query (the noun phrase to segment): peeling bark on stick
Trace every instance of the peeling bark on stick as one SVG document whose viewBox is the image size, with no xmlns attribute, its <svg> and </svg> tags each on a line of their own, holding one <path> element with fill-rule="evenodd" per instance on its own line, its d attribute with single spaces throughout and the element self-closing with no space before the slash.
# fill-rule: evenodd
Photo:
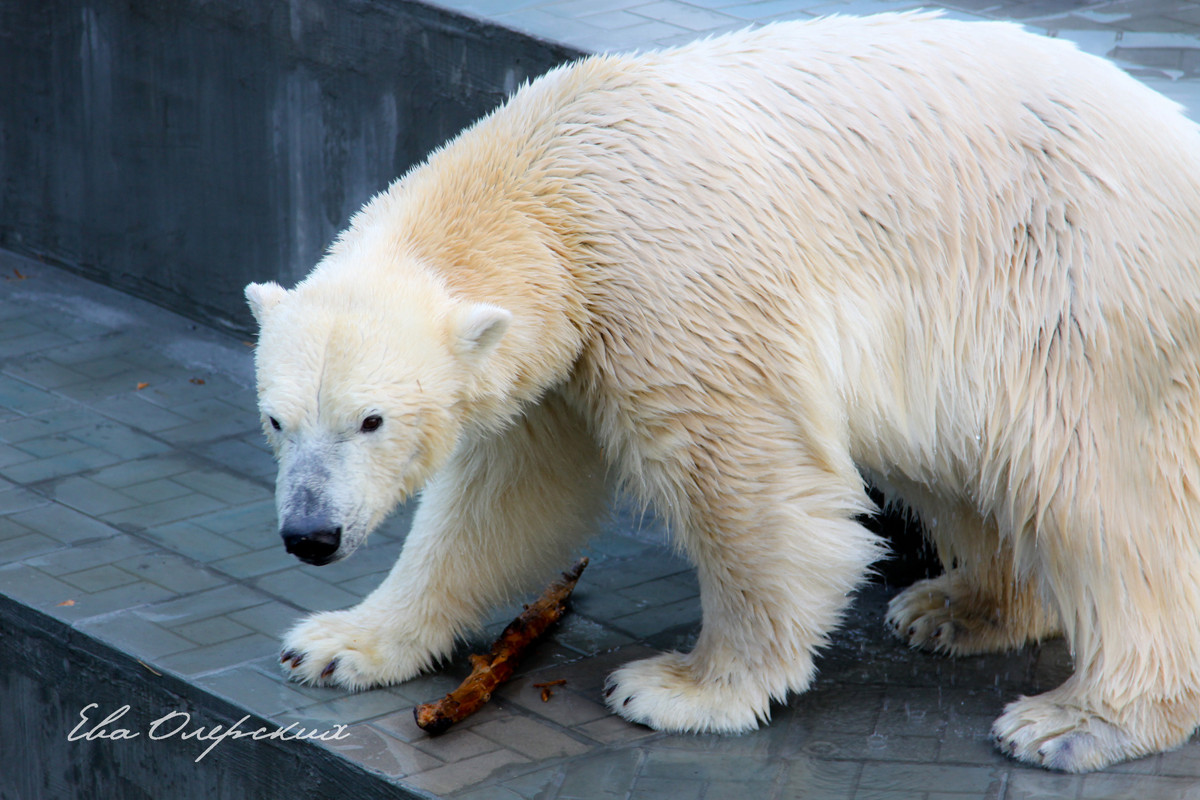
<svg viewBox="0 0 1200 800">
<path fill-rule="evenodd" d="M 588 562 L 588 558 L 581 558 L 572 568 L 548 586 L 541 596 L 506 627 L 487 655 L 471 654 L 472 673 L 455 689 L 439 701 L 415 706 L 414 716 L 419 727 L 432 735 L 442 733 L 454 723 L 472 714 L 488 701 L 496 688 L 511 677 L 524 651 L 565 613 L 565 602 L 571 593 Z"/>
</svg>

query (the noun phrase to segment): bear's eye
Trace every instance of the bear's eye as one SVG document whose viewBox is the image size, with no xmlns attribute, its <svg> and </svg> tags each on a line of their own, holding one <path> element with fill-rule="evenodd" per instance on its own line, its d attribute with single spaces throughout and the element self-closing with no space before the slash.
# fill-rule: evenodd
<svg viewBox="0 0 1200 800">
<path fill-rule="evenodd" d="M 370 415 L 363 419 L 360 430 L 365 433 L 374 432 L 382 425 L 383 421 L 382 417 L 378 415 Z"/>
<path fill-rule="evenodd" d="M 281 426 L 278 420 L 273 417 L 268 417 L 270 424 L 275 431 L 281 431 Z"/>
</svg>

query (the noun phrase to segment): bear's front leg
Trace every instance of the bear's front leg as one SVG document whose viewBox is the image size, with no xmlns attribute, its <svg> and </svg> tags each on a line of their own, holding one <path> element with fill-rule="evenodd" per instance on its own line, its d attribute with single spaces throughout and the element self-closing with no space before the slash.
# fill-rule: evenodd
<svg viewBox="0 0 1200 800">
<path fill-rule="evenodd" d="M 807 688 L 814 674 L 813 654 L 839 620 L 855 587 L 880 550 L 876 538 L 852 518 L 864 508 L 863 484 L 851 467 L 840 473 L 804 464 L 805 455 L 777 447 L 782 438 L 772 443 L 778 458 L 767 458 L 763 447 L 723 473 L 699 471 L 686 520 L 677 520 L 676 531 L 698 569 L 703 617 L 702 631 L 692 653 L 671 652 L 626 665 L 611 674 L 605 690 L 609 707 L 626 719 L 666 731 L 735 733 L 752 729 L 770 716 L 770 703 Z M 722 444 L 722 455 L 736 460 L 736 450 L 728 438 Z"/>
<path fill-rule="evenodd" d="M 503 432 L 485 440 L 466 443 L 426 488 L 401 555 L 385 581 L 357 606 L 347 610 L 319 613 L 304 619 L 285 636 L 281 660 L 285 672 L 296 681 L 358 689 L 400 682 L 411 678 L 451 652 L 456 638 L 477 624 L 485 611 L 562 566 L 603 498 L 600 453 L 576 416 L 553 395 Z"/>
</svg>

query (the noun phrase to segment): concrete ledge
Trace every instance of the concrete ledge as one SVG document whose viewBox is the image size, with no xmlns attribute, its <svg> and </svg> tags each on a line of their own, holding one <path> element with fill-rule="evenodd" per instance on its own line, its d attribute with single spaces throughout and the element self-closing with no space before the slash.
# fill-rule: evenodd
<svg viewBox="0 0 1200 800">
<path fill-rule="evenodd" d="M 0 798 L 19 800 L 73 797 L 192 800 L 251 798 L 263 800 L 342 796 L 361 798 L 422 798 L 428 796 L 382 782 L 360 766 L 311 741 L 266 739 L 252 743 L 230 738 L 214 743 L 188 734 L 217 736 L 216 725 L 225 728 L 249 716 L 235 731 L 274 733 L 280 724 L 254 716 L 175 676 L 158 672 L 134 658 L 25 605 L 0 595 L 0 640 L 5 641 L 6 653 L 0 672 L 0 741 L 4 741 L 6 762 L 39 765 L 39 769 L 0 769 Z M 130 710 L 107 725 L 99 724 L 125 706 Z M 93 702 L 98 706 L 86 712 L 90 723 L 82 724 L 81 712 Z M 116 739 L 122 729 L 136 737 Z M 153 723 L 175 713 L 155 728 Z"/>
</svg>

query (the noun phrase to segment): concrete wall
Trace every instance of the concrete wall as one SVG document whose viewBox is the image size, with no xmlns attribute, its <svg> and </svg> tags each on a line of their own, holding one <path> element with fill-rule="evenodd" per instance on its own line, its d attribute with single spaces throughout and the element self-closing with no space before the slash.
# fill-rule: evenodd
<svg viewBox="0 0 1200 800">
<path fill-rule="evenodd" d="M 0 767 L 0 800 L 55 800 L 59 798 L 108 798 L 126 800 L 303 800 L 307 798 L 350 798 L 361 800 L 417 798 L 311 742 L 228 738 L 197 760 L 213 742 L 183 736 L 202 727 L 209 736 L 218 724 L 223 732 L 242 718 L 243 712 L 170 675 L 156 675 L 130 657 L 10 599 L 0 596 L 0 641 L 5 642 L 5 658 L 0 664 L 0 736 L 5 761 Z M 278 730 L 276 725 L 253 717 L 235 730 L 247 732 Z M 332 725 L 308 723 L 308 730 L 338 733 Z M 98 724 L 125 706 L 130 709 L 105 727 Z M 154 729 L 154 721 L 176 712 L 176 716 Z M 137 736 L 116 739 L 119 728 Z M 81 724 L 83 711 L 91 724 Z"/>
<path fill-rule="evenodd" d="M 523 81 L 577 54 L 564 48 L 404 0 L 127 0 L 0 0 L 0 247 L 47 260 L 226 329 L 247 330 L 252 326 L 240 294 L 246 281 L 274 278 L 290 284 L 304 275 L 358 206 L 460 129 L 496 105 Z"/>
</svg>

